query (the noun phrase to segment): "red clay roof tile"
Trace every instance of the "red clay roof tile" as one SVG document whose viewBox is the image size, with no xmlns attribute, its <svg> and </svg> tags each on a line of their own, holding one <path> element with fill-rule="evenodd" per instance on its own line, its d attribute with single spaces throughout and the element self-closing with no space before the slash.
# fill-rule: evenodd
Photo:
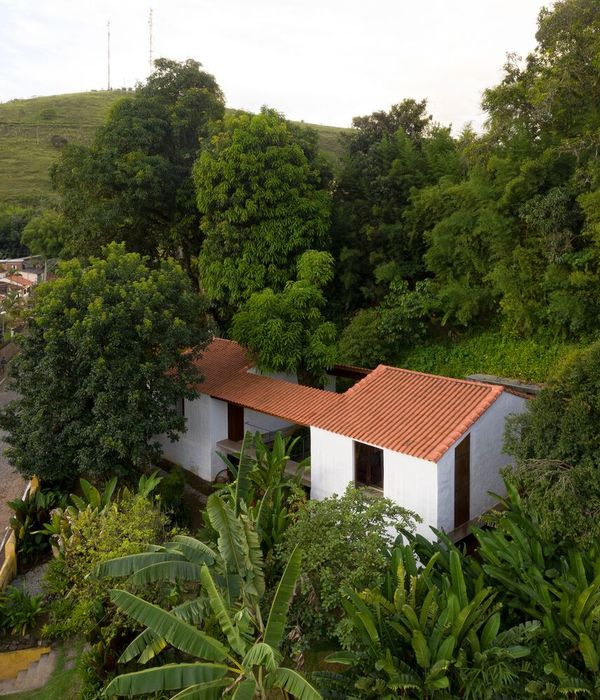
<svg viewBox="0 0 600 700">
<path fill-rule="evenodd" d="M 380 365 L 342 395 L 252 373 L 247 355 L 237 343 L 216 338 L 198 361 L 206 380 L 197 387 L 203 393 L 296 423 L 320 428 L 384 448 L 436 462 L 467 429 L 475 422 L 503 391 L 501 386 L 450 378 Z"/>
</svg>

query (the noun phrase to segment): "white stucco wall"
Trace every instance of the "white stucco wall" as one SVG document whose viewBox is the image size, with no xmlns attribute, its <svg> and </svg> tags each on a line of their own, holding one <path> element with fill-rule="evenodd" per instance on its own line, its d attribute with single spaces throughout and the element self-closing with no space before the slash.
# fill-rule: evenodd
<svg viewBox="0 0 600 700">
<path fill-rule="evenodd" d="M 505 496 L 505 491 L 500 472 L 504 467 L 512 463 L 512 458 L 503 451 L 503 439 L 505 422 L 508 415 L 526 411 L 527 400 L 504 391 L 487 411 L 460 437 L 442 457 L 438 465 L 438 521 L 441 528 L 448 531 L 454 529 L 454 451 L 456 446 L 469 433 L 471 437 L 470 480 L 470 519 L 474 518 L 483 513 L 496 503 L 497 499 L 489 495 L 489 491 Z"/>
<path fill-rule="evenodd" d="M 342 494 L 350 481 L 354 480 L 353 451 L 353 443 L 351 439 L 322 429 L 311 427 L 310 433 L 311 443 L 311 498 L 319 500 L 330 496 L 335 493 Z"/>
<path fill-rule="evenodd" d="M 257 432 L 263 433 L 281 430 L 289 427 L 294 424 L 287 421 L 262 413 L 249 409 L 244 409 L 244 415 L 245 431 L 253 434 Z"/>
<path fill-rule="evenodd" d="M 386 449 L 384 453 L 384 496 L 394 501 L 403 507 L 413 511 L 421 517 L 423 522 L 417 525 L 416 531 L 429 539 L 435 539 L 429 527 L 438 527 L 438 510 L 437 506 L 438 490 L 437 484 L 438 478 L 437 467 L 435 463 Z"/>
<path fill-rule="evenodd" d="M 184 413 L 186 420 L 186 432 L 176 441 L 172 442 L 164 434 L 158 438 L 163 450 L 164 457 L 171 461 L 179 464 L 188 470 L 206 480 L 211 480 L 225 467 L 215 451 L 215 442 L 227 438 L 227 403 L 212 398 L 203 394 L 193 401 L 184 400 Z"/>
<path fill-rule="evenodd" d="M 437 526 L 437 479 L 436 464 L 388 450 L 383 450 L 384 472 L 384 485 L 383 494 L 400 505 L 419 514 L 423 519 L 423 523 L 418 526 L 418 532 L 430 538 L 432 536 L 429 526 Z M 311 498 L 320 500 L 336 493 L 341 494 L 354 479 L 354 441 L 350 438 L 316 428 L 311 428 Z"/>
</svg>

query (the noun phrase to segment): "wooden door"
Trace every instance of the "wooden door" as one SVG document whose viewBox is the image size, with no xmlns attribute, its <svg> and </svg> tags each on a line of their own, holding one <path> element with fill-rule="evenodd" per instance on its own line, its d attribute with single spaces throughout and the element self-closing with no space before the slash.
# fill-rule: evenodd
<svg viewBox="0 0 600 700">
<path fill-rule="evenodd" d="M 455 447 L 455 473 L 454 496 L 454 528 L 462 525 L 470 520 L 470 433 Z"/>
<path fill-rule="evenodd" d="M 235 404 L 228 403 L 228 439 L 237 442 L 242 441 L 244 437 L 244 407 Z"/>
</svg>

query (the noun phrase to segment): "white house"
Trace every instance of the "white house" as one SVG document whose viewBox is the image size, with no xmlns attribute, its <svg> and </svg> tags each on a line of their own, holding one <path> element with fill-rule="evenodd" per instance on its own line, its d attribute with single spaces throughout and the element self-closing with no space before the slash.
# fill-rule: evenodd
<svg viewBox="0 0 600 700">
<path fill-rule="evenodd" d="M 215 339 L 198 362 L 205 380 L 198 386 L 200 398 L 182 404 L 188 430 L 177 443 L 161 438 L 164 456 L 207 480 L 213 480 L 224 465 L 216 452 L 238 453 L 245 431 L 267 433 L 302 425 L 310 429 L 311 497 L 319 499 L 342 492 L 352 480 L 418 513 L 424 519 L 418 531 L 431 538 L 430 526 L 450 532 L 489 509 L 495 502 L 488 492 L 503 493 L 500 469 L 512 461 L 502 450 L 505 417 L 524 410 L 527 399 L 506 390 L 503 386 L 426 374 L 382 365 L 369 372 L 356 370 L 357 376 L 366 375 L 343 394 L 300 385 L 286 377 L 263 376 L 255 371 L 243 349 L 231 340 Z"/>
</svg>

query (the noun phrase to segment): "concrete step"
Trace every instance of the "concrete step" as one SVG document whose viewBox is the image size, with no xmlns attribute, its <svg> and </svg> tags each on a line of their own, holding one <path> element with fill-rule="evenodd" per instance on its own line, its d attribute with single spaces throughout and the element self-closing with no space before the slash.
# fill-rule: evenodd
<svg viewBox="0 0 600 700">
<path fill-rule="evenodd" d="M 20 671 L 15 678 L 0 682 L 0 695 L 6 695 L 11 693 L 28 691 L 37 689 L 43 687 L 48 681 L 54 670 L 56 662 L 56 651 L 50 650 L 41 655 L 38 660 L 31 663 L 27 668 Z"/>
</svg>

